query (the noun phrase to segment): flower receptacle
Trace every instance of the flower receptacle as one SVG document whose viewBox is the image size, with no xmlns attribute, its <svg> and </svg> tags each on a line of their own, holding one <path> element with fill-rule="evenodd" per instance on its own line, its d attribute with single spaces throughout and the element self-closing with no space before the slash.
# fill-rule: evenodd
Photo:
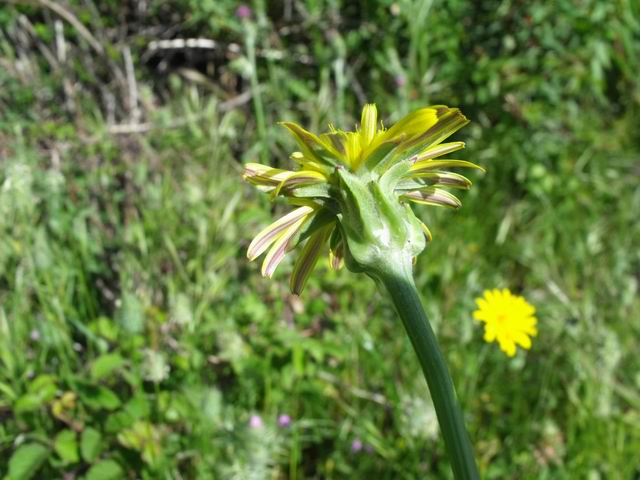
<svg viewBox="0 0 640 480">
<path fill-rule="evenodd" d="M 339 223 L 346 246 L 345 251 L 345 265 L 353 272 L 364 272 L 374 277 L 410 265 L 412 261 L 427 245 L 420 222 L 408 206 L 398 201 L 394 182 L 385 181 L 385 174 L 379 179 L 374 179 L 367 175 L 358 176 L 344 169 L 336 169 L 340 184 L 340 196 L 338 200 L 340 207 Z"/>
</svg>

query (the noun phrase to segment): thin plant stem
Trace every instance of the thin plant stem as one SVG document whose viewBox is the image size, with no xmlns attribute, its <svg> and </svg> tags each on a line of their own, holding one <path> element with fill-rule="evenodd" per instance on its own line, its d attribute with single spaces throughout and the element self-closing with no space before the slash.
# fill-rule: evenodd
<svg viewBox="0 0 640 480">
<path fill-rule="evenodd" d="M 480 478 L 475 461 L 469 436 L 465 428 L 462 414 L 448 369 L 424 310 L 409 266 L 401 271 L 392 271 L 376 275 L 376 279 L 381 282 L 389 294 L 407 332 L 420 363 L 431 394 L 440 427 L 456 480 L 475 480 Z"/>
<path fill-rule="evenodd" d="M 266 123 L 263 104 L 260 92 L 255 47 L 257 31 L 254 25 L 247 22 L 245 31 L 247 35 L 246 40 L 247 56 L 251 67 L 250 78 L 251 89 L 253 101 L 256 120 L 258 136 L 260 140 L 260 155 L 263 163 L 267 163 L 268 159 L 268 150 L 266 130 Z"/>
</svg>

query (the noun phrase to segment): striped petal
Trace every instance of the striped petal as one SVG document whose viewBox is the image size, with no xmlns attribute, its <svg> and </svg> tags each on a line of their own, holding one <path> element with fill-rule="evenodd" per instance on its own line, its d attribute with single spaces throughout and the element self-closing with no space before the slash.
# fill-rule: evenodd
<svg viewBox="0 0 640 480">
<path fill-rule="evenodd" d="M 256 163 L 247 163 L 244 167 L 243 178 L 247 181 L 255 185 L 264 186 L 270 186 L 275 187 L 289 176 L 295 172 L 287 170 L 279 169 Z"/>
<path fill-rule="evenodd" d="M 420 153 L 419 152 L 417 161 L 434 158 L 456 151 L 463 149 L 465 146 L 465 142 L 451 142 L 449 143 L 442 143 L 438 145 L 428 147 Z"/>
<path fill-rule="evenodd" d="M 301 148 L 303 153 L 306 157 L 322 164 L 336 166 L 336 160 L 342 156 L 334 149 L 334 147 L 316 135 L 306 130 L 293 122 L 280 122 L 288 130 L 296 140 Z"/>
<path fill-rule="evenodd" d="M 290 281 L 290 287 L 293 294 L 300 295 L 310 274 L 317 262 L 323 247 L 333 228 L 334 224 L 321 229 L 310 236 L 295 264 Z"/>
<path fill-rule="evenodd" d="M 272 245 L 263 262 L 261 272 L 264 277 L 271 278 L 277 267 L 284 257 L 291 243 L 293 238 L 308 218 L 308 216 L 305 216 L 296 221 L 284 230 L 282 233 Z"/>
<path fill-rule="evenodd" d="M 379 172 L 385 171 L 398 160 L 409 158 L 436 146 L 453 133 L 468 123 L 466 117 L 457 109 L 444 106 L 434 106 L 421 109 L 406 116 L 382 134 L 378 134 L 367 150 L 363 154 L 364 159 L 370 156 L 379 145 L 388 142 L 395 144 L 392 155 L 389 155 L 374 168 Z M 456 143 L 456 150 L 461 142 Z M 373 163 L 367 160 L 368 165 Z"/>
<path fill-rule="evenodd" d="M 272 193 L 274 197 L 278 195 L 282 189 L 289 190 L 299 187 L 312 185 L 320 183 L 325 183 L 327 180 L 326 176 L 319 172 L 308 170 L 300 170 L 302 171 L 293 172 L 285 177 L 278 185 Z"/>
<path fill-rule="evenodd" d="M 415 111 L 407 115 L 397 122 L 389 129 L 377 135 L 364 152 L 363 157 L 368 157 L 368 155 L 377 149 L 382 143 L 391 142 L 398 144 L 402 142 L 416 137 L 438 123 L 438 107 L 427 107 Z"/>
<path fill-rule="evenodd" d="M 423 149 L 430 146 L 435 146 L 464 126 L 470 122 L 457 108 L 442 108 L 438 109 L 438 120 L 435 124 L 419 135 L 409 139 L 400 146 L 400 150 L 414 152 L 416 148 Z"/>
<path fill-rule="evenodd" d="M 419 109 L 407 115 L 397 122 L 385 132 L 385 136 L 389 138 L 401 139 L 409 140 L 417 137 L 427 131 L 438 123 L 439 119 L 448 109 L 440 106 L 432 106 Z"/>
<path fill-rule="evenodd" d="M 285 230 L 300 220 L 305 218 L 315 211 L 314 208 L 305 205 L 298 208 L 287 214 L 261 231 L 253 240 L 249 246 L 247 253 L 247 257 L 251 261 L 258 257 L 272 245 L 282 235 Z"/>
<path fill-rule="evenodd" d="M 330 259 L 330 265 L 333 270 L 337 270 L 341 269 L 344 264 L 344 243 L 342 240 L 337 246 L 335 250 L 330 250 L 329 261 Z"/>
<path fill-rule="evenodd" d="M 430 187 L 422 190 L 406 192 L 401 195 L 401 198 L 412 201 L 416 203 L 437 206 L 444 206 L 457 209 L 461 206 L 461 202 L 452 194 L 444 190 L 438 188 Z"/>
<path fill-rule="evenodd" d="M 331 129 L 330 132 L 326 133 L 320 135 L 320 139 L 325 143 L 331 145 L 333 149 L 341 155 L 343 159 L 346 152 L 345 145 L 347 141 L 347 132 L 337 130 L 330 126 Z"/>
<path fill-rule="evenodd" d="M 409 172 L 409 176 L 419 176 L 423 173 L 427 172 L 431 172 L 434 170 L 448 168 L 473 168 L 478 169 L 484 172 L 485 169 L 471 162 L 460 160 L 449 159 L 439 160 L 434 160 L 428 159 L 426 160 L 418 161 L 412 165 Z"/>
<path fill-rule="evenodd" d="M 306 157 L 302 152 L 293 152 L 290 156 L 290 158 L 300 165 L 301 165 L 304 170 L 311 170 L 326 174 L 330 173 L 332 169 L 325 165 L 319 163 L 315 161 L 311 158 Z"/>
<path fill-rule="evenodd" d="M 418 190 L 424 187 L 435 186 L 445 186 L 453 188 L 469 189 L 472 184 L 470 180 L 463 176 L 452 172 L 436 171 L 422 172 L 419 177 L 408 178 L 398 183 L 395 190 Z"/>
</svg>

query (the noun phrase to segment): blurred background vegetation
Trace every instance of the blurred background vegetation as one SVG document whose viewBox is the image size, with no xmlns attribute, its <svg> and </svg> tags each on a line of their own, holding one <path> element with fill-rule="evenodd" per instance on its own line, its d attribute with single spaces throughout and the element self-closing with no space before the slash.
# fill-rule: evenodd
<svg viewBox="0 0 640 480">
<path fill-rule="evenodd" d="M 375 101 L 387 125 L 418 106 L 441 103 L 460 107 L 473 123 L 456 136 L 467 143 L 466 156 L 487 168 L 456 213 L 419 208 L 435 237 L 416 265 L 417 280 L 457 385 L 484 479 L 640 479 L 640 221 L 640 4 L 632 0 L 483 0 L 358 0 L 258 1 L 243 6 L 231 0 L 44 0 L 1 2 L 0 8 L 0 474 L 9 478 L 166 479 L 445 478 L 451 477 L 427 389 L 401 325 L 370 279 L 319 264 L 302 298 L 288 294 L 287 262 L 270 282 L 244 256 L 250 239 L 280 210 L 240 180 L 241 162 L 258 160 L 285 167 L 294 145 L 276 122 L 287 118 L 321 131 L 330 123 L 350 129 L 363 103 Z M 538 308 L 539 332 L 531 351 L 509 360 L 495 345 L 483 344 L 481 328 L 470 319 L 476 296 L 493 287 L 509 287 Z"/>
</svg>

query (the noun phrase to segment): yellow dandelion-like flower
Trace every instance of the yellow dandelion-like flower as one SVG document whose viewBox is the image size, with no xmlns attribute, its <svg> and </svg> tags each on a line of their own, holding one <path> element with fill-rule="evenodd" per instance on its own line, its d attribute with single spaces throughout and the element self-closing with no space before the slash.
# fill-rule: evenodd
<svg viewBox="0 0 640 480">
<path fill-rule="evenodd" d="M 475 299 L 479 309 L 473 312 L 474 319 L 485 323 L 484 340 L 489 343 L 497 340 L 501 350 L 511 357 L 516 354 L 516 344 L 525 349 L 531 349 L 531 337 L 537 336 L 535 309 L 521 296 L 514 295 L 507 289 L 500 290 L 494 289 L 484 291 L 484 297 Z"/>
<path fill-rule="evenodd" d="M 286 254 L 298 246 L 302 247 L 291 274 L 290 285 L 292 292 L 299 295 L 318 260 L 328 248 L 331 267 L 338 268 L 343 264 L 352 272 L 366 274 L 386 289 L 394 303 L 419 359 L 426 378 L 451 460 L 454 478 L 475 479 L 479 476 L 451 379 L 421 304 L 413 278 L 413 261 L 425 248 L 431 237 L 428 227 L 413 213 L 412 204 L 459 208 L 462 202 L 447 189 L 468 190 L 472 184 L 469 179 L 448 169 L 467 168 L 484 170 L 470 161 L 443 157 L 464 148 L 463 141 L 443 142 L 469 122 L 459 109 L 438 105 L 421 108 L 409 114 L 387 129 L 379 122 L 376 106 L 368 103 L 363 109 L 360 124 L 354 131 L 339 130 L 330 125 L 328 132 L 317 135 L 291 122 L 281 123 L 297 141 L 299 149 L 291 154 L 291 159 L 299 166 L 293 171 L 256 163 L 245 164 L 243 178 L 274 199 L 280 197 L 292 207 L 286 214 L 259 232 L 248 247 L 247 256 L 251 261 L 263 255 L 262 274 L 270 278 Z M 505 331 L 497 319 L 481 311 L 479 317 L 487 322 L 488 339 L 498 339 L 512 356 L 515 351 L 515 342 L 525 346 L 535 330 L 528 316 L 514 322 L 508 317 L 509 325 L 519 326 L 520 330 Z M 504 298 L 501 303 L 509 314 L 508 302 Z"/>
<path fill-rule="evenodd" d="M 432 239 L 429 229 L 413 215 L 407 204 L 411 203 L 457 209 L 462 204 L 447 188 L 468 190 L 472 182 L 462 175 L 446 170 L 450 168 L 482 168 L 465 160 L 442 158 L 445 154 L 461 150 L 465 144 L 460 142 L 442 142 L 469 122 L 458 109 L 439 105 L 423 108 L 406 116 L 387 130 L 379 121 L 376 106 L 370 103 L 363 108 L 360 125 L 355 131 L 339 131 L 330 124 L 328 133 L 316 135 L 291 122 L 281 123 L 297 141 L 300 150 L 292 153 L 291 158 L 299 167 L 295 170 L 286 170 L 255 163 L 246 163 L 243 178 L 273 198 L 284 197 L 294 209 L 261 231 L 250 244 L 247 255 L 251 261 L 266 253 L 261 274 L 270 278 L 285 255 L 299 244 L 305 243 L 291 275 L 291 291 L 300 294 L 310 273 L 327 244 L 331 266 L 338 269 L 349 256 L 356 257 L 357 240 L 349 237 L 366 230 L 365 225 L 357 224 L 349 234 L 350 223 L 357 223 L 362 215 L 375 219 L 380 216 L 376 213 L 362 213 L 380 205 L 395 213 L 389 215 L 397 223 L 416 225 L 427 241 Z M 419 240 L 410 238 L 406 250 L 421 250 Z M 405 231 L 396 224 L 393 235 L 399 236 Z M 378 200 L 361 200 L 367 195 Z"/>
</svg>

